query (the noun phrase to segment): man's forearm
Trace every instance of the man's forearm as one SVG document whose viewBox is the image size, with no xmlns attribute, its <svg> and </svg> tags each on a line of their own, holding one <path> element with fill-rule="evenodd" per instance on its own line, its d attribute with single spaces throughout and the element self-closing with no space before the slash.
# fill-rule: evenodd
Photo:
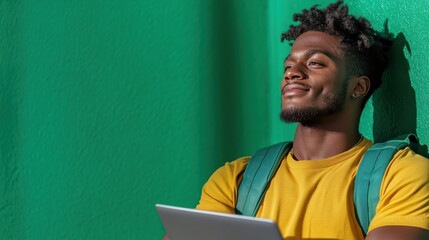
<svg viewBox="0 0 429 240">
<path fill-rule="evenodd" d="M 380 227 L 370 231 L 365 240 L 421 240 L 428 240 L 429 238 L 429 231 L 424 229 L 415 227 L 399 226 L 386 226 L 384 227 Z"/>
</svg>

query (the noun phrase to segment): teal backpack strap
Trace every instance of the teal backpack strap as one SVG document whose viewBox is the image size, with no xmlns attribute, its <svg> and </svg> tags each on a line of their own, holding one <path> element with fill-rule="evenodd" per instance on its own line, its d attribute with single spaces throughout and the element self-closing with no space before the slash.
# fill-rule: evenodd
<svg viewBox="0 0 429 240">
<path fill-rule="evenodd" d="M 354 203 L 358 221 L 365 236 L 367 234 L 369 225 L 375 215 L 376 207 L 379 201 L 379 196 L 381 184 L 387 167 L 389 163 L 397 151 L 406 147 L 409 146 L 413 148 L 414 144 L 418 142 L 417 136 L 410 134 L 408 135 L 403 135 L 390 141 L 375 144 L 370 147 L 365 154 L 359 166 L 354 185 Z"/>
<path fill-rule="evenodd" d="M 293 142 L 283 142 L 258 150 L 254 156 L 250 159 L 243 176 L 243 178 L 238 190 L 238 198 L 236 206 L 236 213 L 248 216 L 255 216 L 265 193 L 266 187 L 275 173 L 282 160 L 291 147 Z"/>
</svg>

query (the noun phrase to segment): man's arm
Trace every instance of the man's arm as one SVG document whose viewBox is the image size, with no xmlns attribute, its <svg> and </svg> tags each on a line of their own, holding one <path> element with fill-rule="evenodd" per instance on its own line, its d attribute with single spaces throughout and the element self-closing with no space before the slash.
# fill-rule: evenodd
<svg viewBox="0 0 429 240">
<path fill-rule="evenodd" d="M 366 240 L 429 240 L 429 224 L 428 220 L 429 202 L 429 160 L 421 156 L 416 154 L 407 148 L 398 152 L 395 156 L 392 163 L 387 170 L 383 180 L 383 184 L 380 190 L 380 196 L 375 215 L 371 222 L 370 230 L 367 236 Z"/>
<path fill-rule="evenodd" d="M 415 227 L 399 226 L 383 226 L 370 231 L 365 240 L 429 240 L 429 231 L 424 229 Z"/>
<path fill-rule="evenodd" d="M 166 235 L 161 239 L 164 240 L 169 240 L 168 236 Z"/>
</svg>

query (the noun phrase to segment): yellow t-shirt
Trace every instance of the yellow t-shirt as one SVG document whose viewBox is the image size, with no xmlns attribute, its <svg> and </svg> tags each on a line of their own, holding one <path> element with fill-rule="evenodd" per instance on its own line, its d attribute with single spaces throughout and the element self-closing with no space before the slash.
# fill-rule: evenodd
<svg viewBox="0 0 429 240">
<path fill-rule="evenodd" d="M 361 143 L 349 150 L 333 157 L 320 160 L 304 160 L 296 161 L 290 153 L 285 157 L 267 189 L 266 194 L 257 213 L 257 217 L 271 219 L 277 222 L 284 239 L 345 239 L 349 240 L 364 239 L 355 216 L 353 200 L 353 184 L 360 160 L 367 149 L 372 143 L 365 138 Z M 406 148 L 396 154 L 387 169 L 380 191 L 380 200 L 376 210 L 376 214 L 370 225 L 369 230 L 382 226 L 392 225 L 411 226 L 429 229 L 429 160 Z M 246 157 L 226 164 L 215 172 L 204 186 L 199 204 L 197 209 L 229 213 L 234 213 L 237 199 L 238 184 L 241 180 L 243 172 L 250 158 Z"/>
</svg>

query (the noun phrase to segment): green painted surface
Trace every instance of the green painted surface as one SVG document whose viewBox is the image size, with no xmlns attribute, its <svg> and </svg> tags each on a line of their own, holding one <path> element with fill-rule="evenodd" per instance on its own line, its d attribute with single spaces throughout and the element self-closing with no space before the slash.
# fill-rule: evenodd
<svg viewBox="0 0 429 240">
<path fill-rule="evenodd" d="M 281 123 L 278 119 L 279 89 L 283 59 L 290 47 L 279 42 L 280 34 L 289 25 L 292 13 L 312 5 L 315 1 L 217 1 L 181 0 L 159 1 L 58 1 L 0 0 L 0 61 L 1 65 L 0 118 L 2 129 L 0 133 L 0 239 L 160 239 L 164 232 L 154 208 L 156 202 L 192 207 L 197 203 L 202 185 L 217 167 L 240 156 L 251 154 L 259 147 L 292 137 L 294 126 Z M 429 23 L 423 20 L 428 13 L 428 1 L 347 1 L 357 15 L 366 15 L 379 30 L 388 17 L 390 30 L 398 37 L 393 54 L 396 60 L 386 79 L 395 80 L 385 86 L 392 93 L 375 96 L 366 108 L 361 129 L 368 137 L 378 139 L 403 131 L 417 131 L 423 144 L 429 144 L 427 106 L 429 69 L 426 64 L 428 48 L 424 32 L 429 31 Z M 399 110 L 405 114 L 395 115 L 393 110 Z M 320 1 L 324 6 L 330 1 Z"/>
</svg>

